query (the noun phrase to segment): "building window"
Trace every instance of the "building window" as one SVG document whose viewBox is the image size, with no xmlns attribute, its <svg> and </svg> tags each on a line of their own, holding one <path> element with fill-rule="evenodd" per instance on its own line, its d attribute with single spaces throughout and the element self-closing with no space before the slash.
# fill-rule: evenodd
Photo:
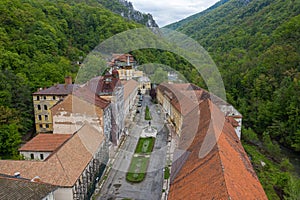
<svg viewBox="0 0 300 200">
<path fill-rule="evenodd" d="M 38 127 L 43 128 L 43 125 L 41 124 L 38 125 L 40 126 Z"/>
<path fill-rule="evenodd" d="M 42 97 L 45 99 L 43 100 L 46 100 L 46 96 Z"/>
<path fill-rule="evenodd" d="M 42 120 L 42 116 L 40 115 L 38 115 L 38 120 Z"/>
<path fill-rule="evenodd" d="M 54 101 L 56 98 L 56 96 L 51 97 L 53 98 Z"/>
<path fill-rule="evenodd" d="M 45 115 L 45 120 L 48 121 L 48 115 Z"/>
<path fill-rule="evenodd" d="M 34 159 L 34 154 L 32 152 L 30 155 L 31 159 Z"/>
<path fill-rule="evenodd" d="M 44 105 L 44 110 L 48 110 L 48 109 L 47 105 Z"/>
<path fill-rule="evenodd" d="M 40 159 L 43 160 L 44 159 L 44 155 L 42 154 L 40 154 Z"/>
<path fill-rule="evenodd" d="M 49 128 L 49 124 L 46 124 L 46 128 Z"/>
<path fill-rule="evenodd" d="M 41 110 L 41 105 L 37 105 L 38 110 Z"/>
<path fill-rule="evenodd" d="M 40 97 L 38 96 L 35 98 L 38 100 L 40 100 Z"/>
</svg>

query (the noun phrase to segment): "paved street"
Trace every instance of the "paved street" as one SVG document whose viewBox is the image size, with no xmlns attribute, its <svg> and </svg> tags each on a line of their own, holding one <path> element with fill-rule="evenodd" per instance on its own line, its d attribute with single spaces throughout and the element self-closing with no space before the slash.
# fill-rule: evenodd
<svg viewBox="0 0 300 200">
<path fill-rule="evenodd" d="M 156 200 L 161 199 L 164 177 L 163 171 L 166 161 L 167 146 L 168 130 L 164 123 L 164 117 L 158 105 L 153 105 L 150 100 L 150 96 L 144 96 L 144 99 L 142 103 L 142 107 L 137 108 L 142 112 L 137 114 L 133 121 L 127 122 L 126 126 L 128 127 L 129 133 L 121 147 L 116 154 L 114 162 L 109 172 L 106 180 L 103 184 L 98 195 L 97 194 L 98 200 L 121 200 L 125 198 L 139 200 Z M 148 127 L 148 121 L 144 121 L 144 111 L 147 104 L 149 106 L 152 117 L 151 124 L 152 122 L 152 127 L 156 128 L 158 132 L 148 168 L 148 171 L 144 180 L 140 183 L 131 183 L 126 181 L 126 174 L 128 170 L 132 156 L 141 133 L 144 128 Z"/>
</svg>

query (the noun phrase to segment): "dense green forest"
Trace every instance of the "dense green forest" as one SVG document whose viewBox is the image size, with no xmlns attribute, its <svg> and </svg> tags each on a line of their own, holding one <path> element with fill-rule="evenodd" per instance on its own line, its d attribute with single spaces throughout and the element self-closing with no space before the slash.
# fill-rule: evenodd
<svg viewBox="0 0 300 200">
<path fill-rule="evenodd" d="M 0 7 L 0 114 L 0 158 L 16 158 L 18 154 L 17 150 L 24 135 L 34 132 L 33 127 L 33 109 L 31 95 L 38 88 L 49 87 L 58 82 L 63 83 L 65 75 L 72 75 L 74 79 L 79 67 L 78 62 L 82 62 L 86 55 L 97 45 L 102 41 L 120 32 L 142 26 L 130 21 L 124 19 L 101 6 L 97 1 L 90 0 L 89 2 L 82 3 L 69 0 L 70 1 L 54 0 L 50 1 L 44 0 L 0 0 Z"/>
<path fill-rule="evenodd" d="M 186 34 L 197 40 L 210 54 L 216 63 L 222 75 L 226 89 L 228 100 L 244 115 L 243 124 L 244 128 L 242 136 L 245 144 L 245 148 L 251 158 L 261 181 L 270 199 L 300 199 L 300 183 L 287 171 L 293 171 L 287 159 L 282 159 L 283 156 L 280 149 L 281 145 L 300 153 L 300 21 L 300 1 L 290 0 L 232 0 L 227 2 L 219 3 L 209 10 L 178 23 L 168 26 Z M 263 160 L 268 164 L 264 169 L 259 162 Z"/>
<path fill-rule="evenodd" d="M 223 78 L 227 94 L 227 98 L 244 116 L 243 123 L 244 129 L 242 133 L 245 148 L 250 157 L 267 194 L 270 199 L 300 199 L 300 181 L 292 174 L 293 168 L 288 159 L 284 158 L 279 145 L 284 146 L 296 152 L 300 153 L 300 72 L 300 2 L 296 0 L 223 0 L 206 11 L 195 15 L 177 24 L 173 24 L 168 28 L 175 28 L 197 40 L 210 54 L 218 66 Z M 1 0 L 0 4 L 0 120 L 0 158 L 18 158 L 17 149 L 26 133 L 33 133 L 33 112 L 31 94 L 38 88 L 47 87 L 59 82 L 63 82 L 65 75 L 71 75 L 75 78 L 79 65 L 91 50 L 102 41 L 120 32 L 142 26 L 115 14 L 101 6 L 101 0 L 87 0 L 83 3 L 79 0 Z M 206 84 L 189 62 L 173 53 L 155 49 L 145 49 L 132 52 L 140 64 L 153 63 L 158 63 L 173 67 L 183 75 L 187 80 L 205 88 Z M 157 70 L 149 65 L 143 68 L 146 72 L 153 75 L 153 80 L 165 74 L 161 67 Z M 89 59 L 98 60 L 91 55 Z M 262 166 L 261 161 L 267 165 Z"/>
<path fill-rule="evenodd" d="M 247 117 L 245 117 L 244 123 L 247 128 L 251 128 L 260 135 L 264 134 L 268 134 L 274 139 L 285 146 L 300 152 L 300 118 L 299 114 L 300 96 L 299 84 L 300 72 L 300 1 L 281 1 L 257 0 L 249 1 L 233 0 L 221 6 L 201 17 L 178 28 L 177 30 L 181 31 L 194 38 L 209 51 L 221 71 L 229 98 Z"/>
</svg>

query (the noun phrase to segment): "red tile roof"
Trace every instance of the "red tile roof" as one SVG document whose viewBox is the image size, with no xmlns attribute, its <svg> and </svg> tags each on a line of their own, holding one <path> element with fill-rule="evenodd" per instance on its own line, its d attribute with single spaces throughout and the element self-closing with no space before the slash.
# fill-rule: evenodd
<svg viewBox="0 0 300 200">
<path fill-rule="evenodd" d="M 137 88 L 138 88 L 138 84 L 139 86 L 138 82 L 132 79 L 131 80 L 125 81 L 121 81 L 124 86 L 124 99 L 126 100 L 131 93 Z"/>
<path fill-rule="evenodd" d="M 25 200 L 40 200 L 47 196 L 50 193 L 57 189 L 57 187 L 55 186 L 39 182 L 31 182 L 30 180 L 26 180 L 18 178 L 17 178 L 0 177 L 0 199 L 5 200 L 16 200 L 20 199 Z"/>
<path fill-rule="evenodd" d="M 198 128 L 191 133 L 183 129 L 179 144 L 179 148 L 175 156 L 177 159 L 173 160 L 171 176 L 171 184 L 168 199 L 173 200 L 180 199 L 268 199 L 254 171 L 250 161 L 235 133 L 234 129 L 230 123 L 226 121 L 223 113 L 209 100 L 206 100 L 199 105 L 200 117 L 199 122 L 197 124 Z M 187 116 L 185 127 L 194 126 L 195 120 L 195 114 L 199 113 L 198 111 L 193 111 Z"/>
<path fill-rule="evenodd" d="M 107 100 L 102 98 L 97 95 L 93 94 L 88 88 L 87 86 L 84 87 L 79 89 L 75 91 L 74 91 L 72 95 L 68 95 L 64 100 L 58 103 L 54 106 L 51 109 L 53 116 L 59 113 L 59 112 L 78 113 L 87 114 L 91 115 L 100 114 L 100 110 L 108 107 L 110 103 L 111 102 Z"/>
<path fill-rule="evenodd" d="M 79 85 L 73 84 L 58 84 L 56 85 L 51 87 L 43 90 L 41 90 L 37 92 L 33 93 L 33 95 L 65 95 L 65 96 L 72 93 L 74 91 L 79 88 Z"/>
<path fill-rule="evenodd" d="M 117 78 L 108 77 L 110 76 L 108 73 L 107 77 L 110 78 L 111 78 L 111 82 L 105 82 L 105 77 L 100 76 L 92 79 L 87 83 L 86 87 L 93 93 L 97 95 L 103 95 L 108 94 L 106 95 L 111 95 L 115 89 L 115 87 L 121 86 L 121 81 Z"/>
<path fill-rule="evenodd" d="M 42 152 L 52 152 L 54 151 L 66 142 L 71 136 L 71 134 L 38 134 L 38 135 L 24 145 L 20 148 L 19 147 L 19 151 Z"/>
<path fill-rule="evenodd" d="M 112 58 L 112 62 L 117 62 L 115 61 L 123 62 L 127 62 L 127 57 L 129 57 L 129 59 L 130 63 L 131 63 L 135 62 L 134 57 L 130 54 L 113 54 Z"/>
<path fill-rule="evenodd" d="M 8 160 L 0 160 L 0 174 L 12 175 L 16 172 L 20 172 L 21 177 L 29 179 L 39 176 L 42 182 L 63 187 L 72 187 L 85 169 L 97 151 L 100 147 L 104 139 L 103 134 L 92 127 L 88 125 L 84 125 L 81 129 L 76 132 L 65 144 L 50 156 L 44 161 L 27 161 L 22 160 L 18 161 Z"/>
<path fill-rule="evenodd" d="M 174 107 L 178 111 L 183 115 L 187 115 L 190 112 L 196 107 L 197 107 L 200 102 L 203 101 L 202 95 L 204 91 L 200 88 L 194 88 L 192 84 L 171 84 L 163 83 L 158 86 L 157 89 L 161 91 L 165 96 L 167 96 L 170 102 Z M 207 95 L 207 98 L 209 98 L 209 95 Z"/>
</svg>

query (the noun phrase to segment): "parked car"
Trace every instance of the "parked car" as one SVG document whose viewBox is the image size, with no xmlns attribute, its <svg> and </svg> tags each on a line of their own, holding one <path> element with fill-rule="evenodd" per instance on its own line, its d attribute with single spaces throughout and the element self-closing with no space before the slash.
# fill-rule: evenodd
<svg viewBox="0 0 300 200">
<path fill-rule="evenodd" d="M 141 107 L 142 105 L 143 104 L 139 103 L 138 102 L 137 107 Z"/>
</svg>

